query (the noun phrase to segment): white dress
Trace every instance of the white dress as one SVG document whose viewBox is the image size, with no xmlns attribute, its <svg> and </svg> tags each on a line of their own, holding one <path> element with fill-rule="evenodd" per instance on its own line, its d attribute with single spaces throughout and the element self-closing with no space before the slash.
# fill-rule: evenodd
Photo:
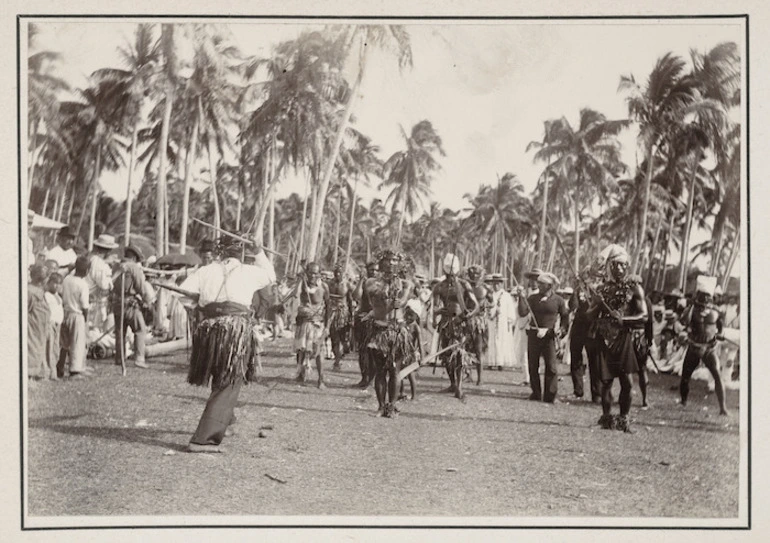
<svg viewBox="0 0 770 543">
<path fill-rule="evenodd" d="M 518 310 L 515 314 L 516 316 L 513 335 L 513 349 L 514 367 L 523 370 L 526 377 L 528 374 L 528 362 L 527 347 L 528 343 L 526 330 L 529 324 L 530 319 L 530 315 L 522 317 L 518 315 Z"/>
<path fill-rule="evenodd" d="M 515 324 L 516 310 L 512 298 L 509 293 L 504 290 L 500 290 L 492 293 L 493 299 L 489 319 L 489 338 L 488 361 L 489 365 L 513 368 L 515 364 L 514 339 L 513 329 Z"/>
</svg>

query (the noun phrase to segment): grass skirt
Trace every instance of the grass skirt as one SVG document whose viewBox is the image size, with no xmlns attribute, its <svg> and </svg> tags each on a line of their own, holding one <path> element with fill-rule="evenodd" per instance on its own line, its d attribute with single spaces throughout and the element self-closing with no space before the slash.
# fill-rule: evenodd
<svg viewBox="0 0 770 543">
<path fill-rule="evenodd" d="M 388 322 L 374 321 L 371 326 L 371 333 L 366 344 L 369 349 L 377 352 L 380 356 L 375 356 L 375 361 L 380 364 L 384 363 L 388 369 L 392 369 L 396 367 L 397 360 L 402 363 L 412 355 L 414 349 L 412 343 L 408 330 L 404 323 L 396 322 Z"/>
<path fill-rule="evenodd" d="M 241 380 L 248 382 L 254 378 L 259 360 L 258 352 L 259 348 L 258 338 L 254 330 L 255 321 L 249 317 L 237 315 L 227 315 L 206 319 L 200 322 L 193 336 L 193 345 L 188 380 L 190 384 L 201 386 L 211 385 L 216 388 L 222 388 Z"/>
<path fill-rule="evenodd" d="M 296 328 L 294 345 L 295 351 L 304 351 L 309 353 L 313 357 L 320 356 L 324 343 L 323 323 L 316 320 L 310 320 L 298 319 Z"/>
<path fill-rule="evenodd" d="M 488 349 L 489 336 L 487 319 L 483 313 L 481 313 L 468 320 L 466 324 L 468 333 L 468 338 L 469 344 L 467 348 L 475 350 L 476 346 L 476 339 L 481 337 L 481 345 L 482 353 Z"/>
<path fill-rule="evenodd" d="M 602 336 L 603 341 L 599 342 L 600 348 L 600 375 L 602 380 L 611 380 L 623 374 L 633 374 L 639 372 L 639 363 L 637 351 L 638 345 L 644 341 L 644 330 L 634 329 L 622 329 L 612 336 L 611 342 Z"/>
<path fill-rule="evenodd" d="M 442 321 L 439 325 L 439 341 L 438 348 L 442 349 L 459 342 L 459 346 L 449 350 L 439 356 L 444 366 L 449 370 L 456 368 L 458 364 L 463 367 L 469 366 L 478 363 L 478 359 L 470 350 L 472 343 L 470 342 L 471 334 L 471 328 L 467 321 L 456 318 L 451 318 L 447 321 Z"/>
</svg>

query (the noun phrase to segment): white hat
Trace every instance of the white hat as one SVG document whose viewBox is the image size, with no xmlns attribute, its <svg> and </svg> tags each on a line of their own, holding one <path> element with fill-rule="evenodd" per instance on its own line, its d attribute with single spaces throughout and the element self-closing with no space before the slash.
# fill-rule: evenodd
<svg viewBox="0 0 770 543">
<path fill-rule="evenodd" d="M 626 250 L 622 246 L 615 244 L 609 244 L 600 254 L 600 258 L 605 262 L 610 262 L 614 261 L 627 262 L 629 261 L 629 256 Z"/>
<path fill-rule="evenodd" d="M 410 299 L 406 304 L 406 308 L 411 310 L 420 317 L 422 316 L 423 306 L 421 302 L 417 299 Z"/>
<path fill-rule="evenodd" d="M 713 297 L 717 284 L 717 278 L 709 276 L 699 275 L 696 280 L 696 292 L 706 293 Z"/>
<path fill-rule="evenodd" d="M 538 277 L 536 281 L 546 283 L 552 285 L 558 285 L 559 281 L 558 277 L 554 274 L 550 272 L 543 272 Z"/>
<path fill-rule="evenodd" d="M 448 253 L 444 258 L 442 268 L 445 274 L 450 274 L 455 275 L 459 273 L 460 269 L 460 262 L 458 257 L 452 253 Z"/>
<path fill-rule="evenodd" d="M 116 248 L 119 246 L 115 241 L 114 236 L 109 235 L 105 234 L 101 234 L 93 243 L 94 246 L 102 248 L 111 250 Z"/>
</svg>

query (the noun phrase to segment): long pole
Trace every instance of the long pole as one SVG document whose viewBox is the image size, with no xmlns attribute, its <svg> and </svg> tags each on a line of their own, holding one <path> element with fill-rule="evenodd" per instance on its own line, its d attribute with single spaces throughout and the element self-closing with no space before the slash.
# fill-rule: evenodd
<svg viewBox="0 0 770 543">
<path fill-rule="evenodd" d="M 286 258 L 287 255 L 270 249 L 262 246 L 258 244 L 252 240 L 232 233 L 228 231 L 205 222 L 201 220 L 196 218 L 192 218 L 192 220 L 201 224 L 220 233 L 228 236 L 248 244 L 250 244 L 266 252 L 274 254 Z"/>
</svg>

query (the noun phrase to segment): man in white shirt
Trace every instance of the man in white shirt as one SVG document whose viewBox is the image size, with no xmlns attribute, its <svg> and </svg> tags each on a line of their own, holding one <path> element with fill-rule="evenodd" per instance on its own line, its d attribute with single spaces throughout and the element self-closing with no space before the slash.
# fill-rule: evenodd
<svg viewBox="0 0 770 543">
<path fill-rule="evenodd" d="M 188 452 L 222 453 L 220 444 L 224 437 L 233 433 L 229 426 L 235 421 L 234 409 L 242 385 L 254 377 L 258 360 L 258 339 L 254 329 L 256 322 L 251 316 L 250 306 L 254 292 L 275 283 L 276 278 L 273 266 L 260 249 L 253 265 L 243 264 L 240 260 L 244 244 L 228 236 L 221 243 L 222 260 L 199 268 L 184 281 L 180 288 L 198 296 L 198 306 L 203 318 L 195 330 L 188 379 L 189 384 L 200 386 L 211 385 L 212 391 L 195 432 L 188 445 Z"/>
<path fill-rule="evenodd" d="M 105 259 L 110 252 L 119 246 L 112 235 L 101 234 L 93 243 L 93 251 L 90 257 L 90 270 L 86 279 L 89 287 L 91 305 L 90 318 L 90 325 L 101 332 L 105 331 L 108 312 L 108 299 L 113 287 L 112 276 L 112 269 Z"/>
<path fill-rule="evenodd" d="M 58 263 L 60 273 L 64 275 L 68 274 L 74 267 L 77 255 L 73 249 L 75 238 L 74 234 L 70 230 L 67 225 L 59 230 L 57 237 L 57 245 L 46 252 L 46 260 L 52 260 Z"/>
<path fill-rule="evenodd" d="M 75 273 L 65 277 L 62 283 L 62 303 L 64 311 L 64 318 L 61 330 L 61 352 L 57 366 L 57 377 L 63 377 L 67 353 L 70 357 L 70 376 L 74 378 L 88 376 L 90 372 L 86 365 L 87 330 L 86 322 L 90 305 L 88 287 L 85 277 L 89 274 L 90 261 L 84 256 L 77 259 L 75 265 Z"/>
</svg>

